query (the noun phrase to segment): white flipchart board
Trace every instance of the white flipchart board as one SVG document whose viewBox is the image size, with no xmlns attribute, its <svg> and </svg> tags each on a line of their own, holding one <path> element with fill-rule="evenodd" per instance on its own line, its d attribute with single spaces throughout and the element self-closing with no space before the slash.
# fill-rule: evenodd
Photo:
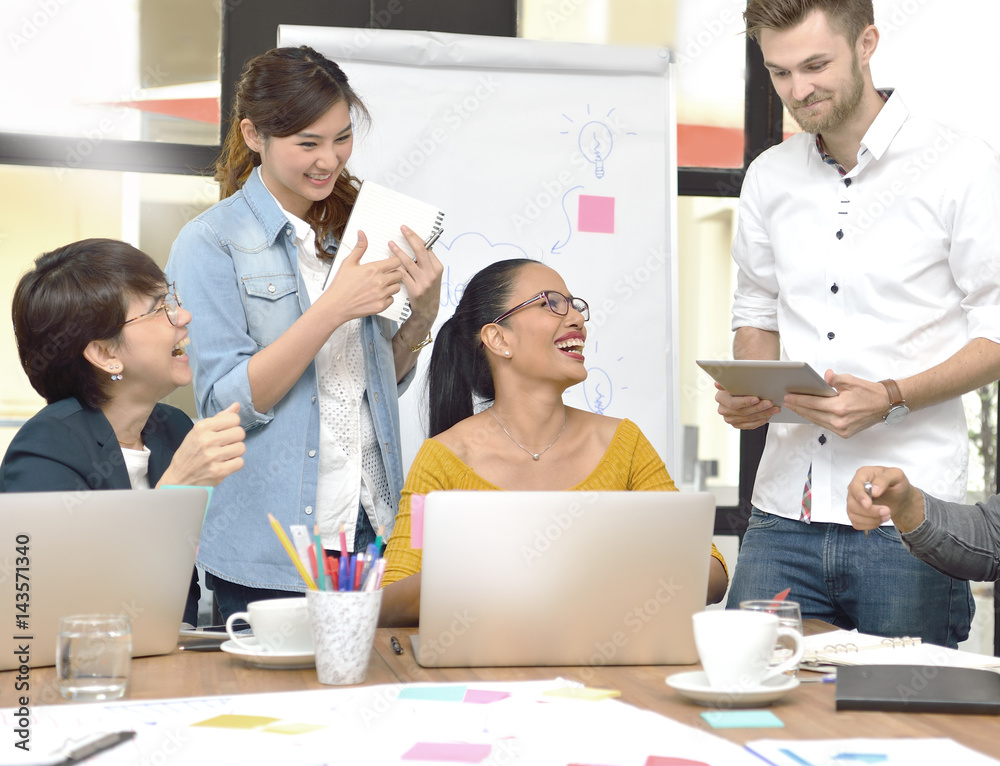
<svg viewBox="0 0 1000 766">
<path fill-rule="evenodd" d="M 358 131 L 350 168 L 355 175 L 397 189 L 435 205 L 445 212 L 445 232 L 434 248 L 446 268 L 437 327 L 451 315 L 467 280 L 492 261 L 521 256 L 536 259 L 559 271 L 571 292 L 588 300 L 592 310 L 586 353 L 588 381 L 567 391 L 567 404 L 635 421 L 663 457 L 672 475 L 678 477 L 679 441 L 675 286 L 676 127 L 670 54 L 666 49 L 558 43 L 457 34 L 281 25 L 278 32 L 279 46 L 309 45 L 340 64 L 373 116 L 370 131 Z M 404 465 L 408 467 L 425 435 L 426 388 L 424 375 L 429 356 L 425 350 L 416 382 L 401 399 Z"/>
</svg>

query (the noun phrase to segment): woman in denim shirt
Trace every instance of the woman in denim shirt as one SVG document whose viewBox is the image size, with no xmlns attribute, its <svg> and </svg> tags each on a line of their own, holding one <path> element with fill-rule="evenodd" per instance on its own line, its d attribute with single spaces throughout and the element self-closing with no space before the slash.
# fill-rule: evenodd
<svg viewBox="0 0 1000 766">
<path fill-rule="evenodd" d="M 295 523 L 320 530 L 324 547 L 339 555 L 342 528 L 348 552 L 363 551 L 379 529 L 386 538 L 391 533 L 403 480 L 397 396 L 407 387 L 438 310 L 442 266 L 415 233 L 403 226 L 401 233 L 417 255 L 415 263 L 393 242 L 393 257 L 363 265 L 359 262 L 368 242 L 360 231 L 356 249 L 343 255 L 329 288 L 322 290 L 360 184 L 345 168 L 353 147 L 353 118 L 367 118 L 366 110 L 338 66 L 310 48 L 275 48 L 249 62 L 237 87 L 231 127 L 215 172 L 225 198 L 185 226 L 172 247 L 168 268 L 196 318 L 190 325 L 190 352 L 199 413 L 208 417 L 236 400 L 247 436 L 244 470 L 216 490 L 205 521 L 198 558 L 224 618 L 255 600 L 293 595 L 305 587 L 270 526 L 267 514 L 272 513 L 286 530 Z M 401 327 L 375 314 L 388 307 L 401 282 L 407 287 L 412 313 Z"/>
</svg>

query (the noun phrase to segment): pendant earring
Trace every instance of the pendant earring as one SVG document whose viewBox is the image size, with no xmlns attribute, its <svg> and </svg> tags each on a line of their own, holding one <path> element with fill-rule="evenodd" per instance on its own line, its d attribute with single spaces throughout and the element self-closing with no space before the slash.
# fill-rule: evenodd
<svg viewBox="0 0 1000 766">
<path fill-rule="evenodd" d="M 112 381 L 118 381 L 122 380 L 122 373 L 116 373 L 112 372 L 110 376 Z M 111 370 L 117 370 L 120 368 L 118 364 L 110 367 Z"/>
</svg>

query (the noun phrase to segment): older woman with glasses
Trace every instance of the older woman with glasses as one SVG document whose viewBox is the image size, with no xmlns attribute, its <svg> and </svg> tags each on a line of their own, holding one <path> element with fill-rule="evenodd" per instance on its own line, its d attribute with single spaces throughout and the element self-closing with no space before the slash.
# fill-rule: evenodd
<svg viewBox="0 0 1000 766">
<path fill-rule="evenodd" d="M 107 239 L 89 239 L 67 245 L 40 256 L 14 289 L 12 316 L 20 361 L 33 387 L 49 403 L 17 431 L 0 466 L 0 491 L 8 492 L 155 488 L 165 484 L 214 486 L 242 466 L 244 430 L 239 425 L 238 404 L 193 426 L 187 414 L 158 400 L 192 380 L 187 353 L 187 325 L 192 317 L 151 257 L 124 242 Z M 183 621 L 196 625 L 198 585 L 195 577 Z"/>
<path fill-rule="evenodd" d="M 413 495 L 443 489 L 549 491 L 677 490 L 662 461 L 636 424 L 568 407 L 562 401 L 563 391 L 587 378 L 584 353 L 590 309 L 585 299 L 570 296 L 563 279 L 553 269 L 532 260 L 518 259 L 495 262 L 472 277 L 453 316 L 442 326 L 436 340 L 429 371 L 430 438 L 425 441 L 411 466 L 402 494 L 395 528 L 387 547 L 381 620 L 383 625 L 414 625 L 418 620 L 421 552 L 410 547 L 410 500 Z M 722 599 L 729 581 L 723 558 L 713 546 L 707 600 L 710 604 Z M 476 402 L 491 404 L 476 414 Z"/>
</svg>

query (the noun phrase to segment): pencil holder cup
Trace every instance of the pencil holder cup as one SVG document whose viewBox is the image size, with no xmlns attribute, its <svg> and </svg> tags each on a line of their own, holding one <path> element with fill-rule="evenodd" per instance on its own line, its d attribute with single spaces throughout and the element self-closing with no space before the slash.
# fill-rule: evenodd
<svg viewBox="0 0 1000 766">
<path fill-rule="evenodd" d="M 381 591 L 370 592 L 358 591 L 310 591 L 306 594 L 315 647 L 315 657 L 318 679 L 322 684 L 335 685 L 359 684 L 364 681 L 371 652 L 381 603 Z"/>
</svg>

